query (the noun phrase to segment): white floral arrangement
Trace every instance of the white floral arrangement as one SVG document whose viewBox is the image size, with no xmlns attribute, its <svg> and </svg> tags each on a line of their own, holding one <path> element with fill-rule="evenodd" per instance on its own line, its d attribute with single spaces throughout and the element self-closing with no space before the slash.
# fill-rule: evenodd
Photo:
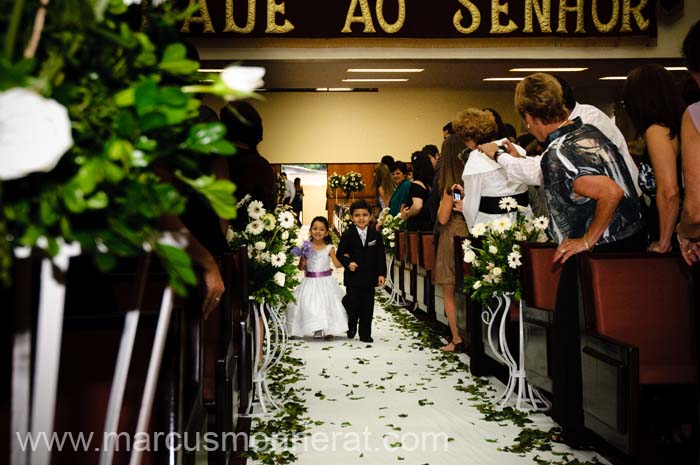
<svg viewBox="0 0 700 465">
<path fill-rule="evenodd" d="M 495 296 L 508 294 L 519 300 L 521 296 L 521 288 L 519 268 L 521 264 L 520 242 L 545 242 L 549 240 L 545 232 L 549 222 L 545 217 L 528 218 L 522 212 L 515 199 L 511 197 L 504 197 L 499 203 L 499 207 L 510 214 L 497 219 L 489 223 L 478 223 L 471 230 L 471 237 L 476 240 L 465 239 L 462 244 L 465 262 L 471 265 L 472 271 L 464 280 L 466 293 L 470 294 L 473 299 L 486 304 Z M 478 246 L 473 242 L 478 242 Z"/>
<path fill-rule="evenodd" d="M 334 190 L 342 187 L 344 180 L 344 176 L 340 175 L 335 172 L 333 172 L 333 174 L 328 177 L 328 186 Z"/>
<path fill-rule="evenodd" d="M 388 208 L 383 209 L 378 218 L 378 224 L 381 225 L 381 233 L 384 244 L 384 248 L 387 254 L 395 257 L 396 251 L 396 232 L 405 229 L 405 222 L 398 216 L 394 216 L 389 213 L 390 209 Z"/>
<path fill-rule="evenodd" d="M 248 258 L 248 275 L 251 295 L 258 304 L 264 301 L 273 306 L 280 305 L 293 301 L 293 290 L 298 283 L 297 274 L 292 248 L 297 245 L 299 229 L 289 205 L 280 205 L 272 212 L 267 212 L 262 203 L 257 200 L 251 200 L 250 196 L 246 196 L 239 204 L 239 212 L 246 208 L 248 221 L 243 231 L 236 231 L 229 228 L 227 239 L 232 250 L 246 246 Z"/>
<path fill-rule="evenodd" d="M 363 178 L 361 174 L 354 171 L 350 171 L 343 176 L 343 181 L 341 187 L 345 193 L 347 198 L 351 193 L 362 191 L 365 187 L 365 183 Z"/>
</svg>

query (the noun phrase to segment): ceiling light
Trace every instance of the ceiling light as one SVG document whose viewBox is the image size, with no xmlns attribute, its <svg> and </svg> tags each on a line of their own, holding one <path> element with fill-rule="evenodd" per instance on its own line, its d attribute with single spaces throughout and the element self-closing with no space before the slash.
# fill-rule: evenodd
<svg viewBox="0 0 700 465">
<path fill-rule="evenodd" d="M 665 67 L 666 70 L 671 71 L 687 71 L 688 69 L 688 68 L 684 66 L 681 66 L 677 67 Z"/>
<path fill-rule="evenodd" d="M 316 91 L 327 92 L 346 92 L 353 91 L 353 88 L 343 87 L 336 87 L 332 88 L 316 88 Z"/>
<path fill-rule="evenodd" d="M 626 80 L 626 76 L 605 76 L 607 77 L 602 77 L 598 79 L 600 80 Z"/>
<path fill-rule="evenodd" d="M 511 72 L 579 72 L 584 71 L 588 69 L 587 67 L 552 67 L 548 68 L 515 68 L 508 70 Z"/>
<path fill-rule="evenodd" d="M 405 82 L 409 80 L 406 78 L 374 78 L 372 79 L 344 79 L 341 81 L 346 82 Z"/>
<path fill-rule="evenodd" d="M 425 71 L 421 68 L 352 68 L 347 70 L 347 72 L 360 73 L 417 73 Z"/>
<path fill-rule="evenodd" d="M 493 77 L 495 78 L 484 78 L 483 81 L 520 81 L 524 79 L 523 77 L 497 77 L 499 78 Z"/>
<path fill-rule="evenodd" d="M 201 68 L 197 70 L 199 71 L 198 72 L 204 73 L 209 72 L 222 72 L 223 70 L 224 69 L 208 68 Z"/>
</svg>

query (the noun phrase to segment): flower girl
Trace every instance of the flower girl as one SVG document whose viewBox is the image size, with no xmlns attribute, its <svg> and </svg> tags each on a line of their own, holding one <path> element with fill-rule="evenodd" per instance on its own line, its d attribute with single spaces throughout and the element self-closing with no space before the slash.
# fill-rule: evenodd
<svg viewBox="0 0 700 465">
<path fill-rule="evenodd" d="M 330 244 L 329 225 L 327 218 L 320 216 L 313 219 L 310 226 L 311 243 L 305 242 L 300 249 L 292 251 L 300 256 L 299 269 L 305 269 L 305 277 L 295 291 L 296 302 L 289 305 L 287 311 L 287 328 L 290 336 L 300 337 L 313 333 L 314 337 L 330 339 L 335 335 L 344 334 L 348 329 L 347 313 L 342 303 L 343 291 L 332 274 L 330 266 L 331 259 L 335 267 L 342 267 L 336 257 L 334 247 Z"/>
</svg>

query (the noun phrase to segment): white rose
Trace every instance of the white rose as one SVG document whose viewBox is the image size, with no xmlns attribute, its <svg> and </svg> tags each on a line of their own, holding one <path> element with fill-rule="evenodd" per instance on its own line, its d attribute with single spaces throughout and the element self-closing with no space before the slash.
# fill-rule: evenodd
<svg viewBox="0 0 700 465">
<path fill-rule="evenodd" d="M 476 281 L 473 285 L 473 289 L 479 289 L 482 285 L 481 281 Z"/>
<path fill-rule="evenodd" d="M 0 94 L 0 180 L 18 179 L 34 172 L 47 172 L 52 170 L 63 156 L 73 145 L 70 117 L 66 108 L 54 100 L 45 98 L 34 92 L 23 88 L 13 88 Z"/>
<path fill-rule="evenodd" d="M 499 251 L 498 250 L 495 246 L 491 245 L 490 244 L 488 251 L 489 249 L 489 253 L 494 254 L 495 254 Z"/>
<path fill-rule="evenodd" d="M 389 245 L 390 245 L 391 248 L 394 248 L 395 246 L 395 242 L 393 241 L 391 241 Z"/>
<path fill-rule="evenodd" d="M 276 272 L 274 276 L 273 277 L 273 281 L 282 288 L 284 286 L 286 277 L 284 273 L 280 272 Z"/>
<path fill-rule="evenodd" d="M 470 249 L 471 250 L 466 251 L 464 255 L 464 261 L 467 263 L 472 263 L 476 259 L 476 255 L 474 251 Z"/>
<path fill-rule="evenodd" d="M 261 251 L 265 250 L 266 246 L 266 243 L 263 241 L 259 241 L 255 243 L 254 246 L 256 250 Z"/>
<path fill-rule="evenodd" d="M 493 267 L 492 274 L 496 277 L 501 276 L 502 274 L 502 269 L 499 267 L 495 267 L 494 269 Z"/>
<path fill-rule="evenodd" d="M 227 242 L 228 242 L 232 241 L 235 237 L 235 233 L 232 228 L 229 227 L 227 230 L 226 237 Z"/>
<path fill-rule="evenodd" d="M 283 231 L 282 235 L 281 233 L 281 238 L 285 241 L 289 239 L 289 232 L 287 231 Z"/>
<path fill-rule="evenodd" d="M 221 78 L 226 86 L 233 90 L 244 92 L 252 92 L 256 89 L 261 87 L 265 84 L 262 79 L 265 74 L 265 69 L 261 67 L 228 66 L 221 73 Z"/>
</svg>

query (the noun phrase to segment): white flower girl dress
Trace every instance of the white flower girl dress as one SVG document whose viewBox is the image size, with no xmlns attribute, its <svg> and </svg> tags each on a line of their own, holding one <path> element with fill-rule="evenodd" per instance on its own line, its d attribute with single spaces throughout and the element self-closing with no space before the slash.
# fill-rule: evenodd
<svg viewBox="0 0 700 465">
<path fill-rule="evenodd" d="M 341 335 L 348 331 L 347 313 L 342 303 L 342 299 L 345 294 L 332 274 L 332 270 L 330 266 L 330 252 L 333 246 L 329 244 L 324 249 L 318 250 L 312 247 L 307 263 L 307 267 L 304 278 L 295 291 L 296 303 L 290 303 L 287 309 L 287 327 L 289 336 L 301 337 L 321 331 L 326 335 Z"/>
</svg>

